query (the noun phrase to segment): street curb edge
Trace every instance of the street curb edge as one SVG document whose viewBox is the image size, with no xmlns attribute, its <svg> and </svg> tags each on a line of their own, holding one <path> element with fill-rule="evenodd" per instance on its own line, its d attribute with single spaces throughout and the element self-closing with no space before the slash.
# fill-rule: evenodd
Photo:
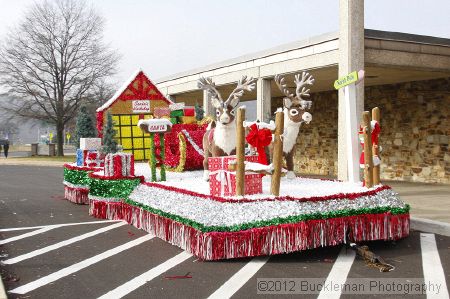
<svg viewBox="0 0 450 299">
<path fill-rule="evenodd" d="M 437 221 L 422 218 L 412 217 L 410 219 L 410 228 L 416 230 L 438 234 L 450 237 L 450 224 L 448 223 Z"/>
</svg>

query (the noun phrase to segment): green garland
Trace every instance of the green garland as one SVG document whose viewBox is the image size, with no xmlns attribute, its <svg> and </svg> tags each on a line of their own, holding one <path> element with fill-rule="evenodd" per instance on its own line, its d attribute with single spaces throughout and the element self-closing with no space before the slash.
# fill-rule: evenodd
<svg viewBox="0 0 450 299">
<path fill-rule="evenodd" d="M 156 182 L 157 181 L 156 172 L 156 160 L 155 141 L 155 135 L 154 133 L 150 133 L 150 154 L 151 154 L 149 163 L 150 165 L 151 170 L 151 174 L 152 182 Z"/>
<path fill-rule="evenodd" d="M 165 160 L 165 146 L 164 133 L 160 133 L 159 136 L 161 156 L 160 174 L 161 180 L 162 181 L 166 181 L 166 174 L 164 162 Z"/>
<path fill-rule="evenodd" d="M 125 203 L 131 205 L 136 206 L 151 213 L 173 220 L 192 227 L 202 232 L 235 232 L 255 228 L 274 225 L 294 223 L 311 220 L 326 219 L 352 216 L 368 214 L 380 214 L 388 212 L 394 215 L 404 214 L 409 213 L 410 207 L 407 203 L 404 208 L 382 207 L 370 208 L 354 209 L 340 210 L 324 213 L 316 213 L 301 215 L 291 216 L 284 218 L 275 218 L 270 220 L 258 221 L 230 226 L 207 226 L 192 220 L 156 209 L 152 208 L 141 203 L 136 202 L 126 198 Z"/>
<path fill-rule="evenodd" d="M 88 175 L 89 172 L 84 170 L 73 170 L 65 168 L 64 169 L 64 181 L 68 182 L 74 185 L 85 186 L 87 187 L 89 185 L 90 179 Z"/>
<path fill-rule="evenodd" d="M 127 198 L 135 188 L 141 182 L 139 178 L 133 179 L 106 180 L 102 180 L 93 178 L 90 178 L 89 185 L 90 190 L 89 195 L 107 198 Z"/>
</svg>

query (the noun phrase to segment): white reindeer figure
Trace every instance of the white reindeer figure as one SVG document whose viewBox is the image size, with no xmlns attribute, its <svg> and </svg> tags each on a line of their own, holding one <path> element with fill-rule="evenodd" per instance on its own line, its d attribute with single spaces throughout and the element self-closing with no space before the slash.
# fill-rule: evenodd
<svg viewBox="0 0 450 299">
<path fill-rule="evenodd" d="M 286 85 L 284 77 L 276 75 L 274 79 L 278 87 L 285 96 L 283 100 L 284 123 L 283 144 L 283 154 L 286 160 L 286 164 L 288 172 L 286 176 L 290 179 L 295 178 L 295 173 L 293 172 L 294 166 L 294 158 L 296 141 L 302 123 L 306 122 L 308 124 L 312 120 L 312 116 L 308 111 L 312 105 L 312 101 L 304 100 L 310 96 L 310 90 L 305 87 L 307 85 L 312 85 L 314 82 L 314 78 L 308 72 L 303 72 L 300 78 L 300 74 L 295 75 L 296 93 L 295 97 L 289 90 Z"/>
<path fill-rule="evenodd" d="M 255 87 L 256 83 L 256 79 L 250 78 L 247 79 L 247 76 L 243 76 L 229 96 L 226 101 L 223 100 L 214 83 L 211 78 L 200 78 L 198 82 L 198 87 L 208 92 L 211 98 L 212 105 L 216 110 L 216 121 L 211 122 L 208 127 L 203 138 L 204 159 L 203 163 L 204 169 L 204 179 L 209 181 L 208 160 L 209 156 L 216 157 L 231 155 L 235 154 L 236 148 L 236 134 L 235 111 L 244 92 L 245 91 L 252 91 Z"/>
</svg>

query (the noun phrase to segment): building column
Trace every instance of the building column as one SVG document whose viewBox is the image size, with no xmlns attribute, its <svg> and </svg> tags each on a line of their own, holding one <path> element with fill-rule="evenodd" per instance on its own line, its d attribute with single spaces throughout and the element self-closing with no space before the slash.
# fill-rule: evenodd
<svg viewBox="0 0 450 299">
<path fill-rule="evenodd" d="M 204 90 L 203 93 L 203 103 L 204 115 L 207 116 L 211 116 L 215 117 L 215 110 L 213 106 L 212 107 L 211 98 L 209 92 Z"/>
<path fill-rule="evenodd" d="M 358 169 L 353 166 L 356 178 L 359 181 L 359 145 L 357 137 L 361 114 L 364 108 L 364 81 L 345 89 L 343 88 L 339 89 L 338 112 L 338 180 L 349 180 L 349 160 L 351 156 Z M 349 72 L 364 70 L 364 1 L 360 0 L 340 0 L 339 7 L 340 13 L 339 20 L 340 24 L 339 45 L 339 77 L 346 76 Z M 351 147 L 347 145 L 350 139 L 353 150 L 350 156 L 348 153 Z M 354 135 L 347 135 L 350 129 Z M 351 128 L 355 126 L 356 121 L 356 126 L 355 133 Z M 345 91 L 347 92 L 347 101 Z"/>
<path fill-rule="evenodd" d="M 264 122 L 268 122 L 270 118 L 271 112 L 271 81 L 272 80 L 268 79 L 259 78 L 257 82 L 257 119 Z"/>
</svg>

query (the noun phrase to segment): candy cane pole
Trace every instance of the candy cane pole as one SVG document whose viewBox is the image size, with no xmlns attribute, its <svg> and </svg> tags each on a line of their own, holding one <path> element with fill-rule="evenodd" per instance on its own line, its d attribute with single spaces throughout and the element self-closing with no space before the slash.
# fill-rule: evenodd
<svg viewBox="0 0 450 299">
<path fill-rule="evenodd" d="M 372 146 L 371 133 L 370 114 L 368 111 L 364 111 L 362 116 L 363 123 L 362 128 L 363 126 L 364 138 L 364 165 L 365 163 L 364 172 L 365 186 L 370 189 L 373 185 L 373 165 Z"/>
<path fill-rule="evenodd" d="M 373 181 L 374 185 L 379 185 L 380 183 L 380 164 L 377 165 L 373 167 Z M 380 123 L 380 109 L 377 107 L 376 107 L 372 109 L 372 120 L 377 122 Z M 380 154 L 379 149 L 379 145 L 375 144 L 373 144 L 373 155 L 379 157 Z"/>
</svg>

